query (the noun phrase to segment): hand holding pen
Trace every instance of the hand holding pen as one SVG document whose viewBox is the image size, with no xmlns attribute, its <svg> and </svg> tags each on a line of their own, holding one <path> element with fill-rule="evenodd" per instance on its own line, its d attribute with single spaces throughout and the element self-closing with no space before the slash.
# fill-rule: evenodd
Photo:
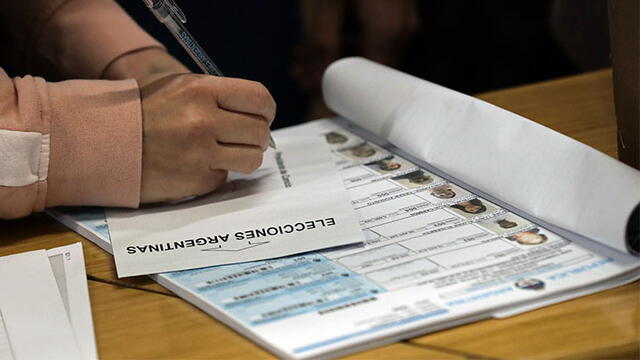
<svg viewBox="0 0 640 360">
<path fill-rule="evenodd" d="M 182 200 L 188 197 L 207 194 L 225 184 L 228 171 L 251 173 L 260 166 L 269 142 L 269 128 L 275 116 L 275 103 L 265 87 L 256 82 L 239 79 L 214 77 L 198 74 L 159 74 L 154 77 L 148 77 L 138 80 L 142 102 L 143 132 L 141 202 L 154 202 Z"/>
<path fill-rule="evenodd" d="M 223 75 L 221 71 L 187 30 L 183 24 L 186 23 L 186 17 L 182 11 L 173 0 L 143 0 L 149 9 L 160 22 L 163 23 L 203 72 L 210 75 L 222 77 Z M 275 143 L 271 136 L 269 146 L 275 149 Z"/>
<path fill-rule="evenodd" d="M 138 79 L 142 109 L 142 141 L 141 188 L 140 201 L 144 203 L 182 200 L 191 196 L 204 195 L 224 185 L 229 170 L 247 173 L 257 169 L 261 164 L 270 140 L 270 126 L 275 116 L 275 103 L 269 92 L 262 84 L 247 80 L 189 73 L 170 72 L 144 76 Z M 214 70 L 213 62 L 202 61 L 200 65 Z"/>
</svg>

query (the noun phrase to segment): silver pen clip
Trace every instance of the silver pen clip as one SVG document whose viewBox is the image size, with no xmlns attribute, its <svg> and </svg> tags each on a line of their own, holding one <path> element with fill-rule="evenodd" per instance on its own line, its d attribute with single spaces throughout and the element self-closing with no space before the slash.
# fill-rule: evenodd
<svg viewBox="0 0 640 360">
<path fill-rule="evenodd" d="M 172 16 L 174 16 L 182 23 L 186 23 L 186 17 L 184 13 L 176 3 L 172 0 L 164 0 L 164 3 L 170 12 Z"/>
</svg>

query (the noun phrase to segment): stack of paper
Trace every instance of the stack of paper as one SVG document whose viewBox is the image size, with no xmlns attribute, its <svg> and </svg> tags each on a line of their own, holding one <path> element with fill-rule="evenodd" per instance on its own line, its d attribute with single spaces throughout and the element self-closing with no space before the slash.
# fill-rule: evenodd
<svg viewBox="0 0 640 360">
<path fill-rule="evenodd" d="M 0 257 L 0 344 L 0 359 L 5 360 L 40 359 L 97 359 L 82 248 L 80 243 L 48 250 L 41 250 Z"/>
</svg>

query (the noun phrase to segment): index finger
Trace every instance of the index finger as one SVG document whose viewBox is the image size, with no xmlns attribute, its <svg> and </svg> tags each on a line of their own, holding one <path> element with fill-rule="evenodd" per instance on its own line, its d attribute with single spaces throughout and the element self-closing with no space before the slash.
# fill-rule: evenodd
<svg viewBox="0 0 640 360">
<path fill-rule="evenodd" d="M 217 91 L 217 102 L 220 107 L 226 110 L 230 111 L 257 115 L 264 118 L 270 126 L 275 117 L 276 107 L 275 101 L 265 86 L 258 82 L 248 80 L 231 78 L 216 78 L 220 81 L 219 86 L 219 91 Z"/>
</svg>

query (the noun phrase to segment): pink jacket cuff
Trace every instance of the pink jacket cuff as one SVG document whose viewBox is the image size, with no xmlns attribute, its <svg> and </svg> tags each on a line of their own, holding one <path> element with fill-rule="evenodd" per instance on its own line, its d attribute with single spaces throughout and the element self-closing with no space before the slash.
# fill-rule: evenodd
<svg viewBox="0 0 640 360">
<path fill-rule="evenodd" d="M 73 80 L 55 83 L 46 83 L 49 103 L 43 105 L 43 114 L 50 113 L 50 151 L 46 206 L 71 205 L 89 205 L 137 207 L 139 203 L 141 178 L 142 136 L 142 117 L 138 86 L 135 80 L 109 81 L 99 81 Z"/>
</svg>

